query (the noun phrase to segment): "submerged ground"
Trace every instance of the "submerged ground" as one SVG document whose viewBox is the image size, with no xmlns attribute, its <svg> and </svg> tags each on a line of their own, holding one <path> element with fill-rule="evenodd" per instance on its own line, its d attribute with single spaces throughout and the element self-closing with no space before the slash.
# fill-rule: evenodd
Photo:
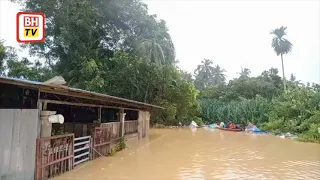
<svg viewBox="0 0 320 180">
<path fill-rule="evenodd" d="M 161 180 L 178 179 L 247 179 L 257 179 L 261 180 L 266 179 L 318 179 L 320 176 L 320 144 L 303 143 L 292 140 L 281 139 L 273 136 L 256 135 L 241 133 L 227 132 L 219 130 L 212 130 L 198 129 L 193 131 L 190 129 L 152 129 L 150 133 L 150 138 L 141 141 L 131 140 L 127 143 L 129 148 L 118 153 L 114 157 L 103 158 L 103 157 L 80 166 L 74 170 L 55 179 L 60 180 L 74 179 L 80 180 L 95 179 L 93 180 L 111 179 L 121 179 L 148 180 L 157 179 Z"/>
</svg>

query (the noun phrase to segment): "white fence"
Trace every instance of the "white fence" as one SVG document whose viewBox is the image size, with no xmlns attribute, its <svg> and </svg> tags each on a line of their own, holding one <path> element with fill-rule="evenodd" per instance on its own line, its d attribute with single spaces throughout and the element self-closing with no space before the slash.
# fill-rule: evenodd
<svg viewBox="0 0 320 180">
<path fill-rule="evenodd" d="M 79 137 L 74 139 L 74 166 L 75 166 L 81 163 L 88 161 L 92 159 L 91 146 L 92 148 L 92 140 L 91 136 L 86 136 L 82 137 Z"/>
</svg>

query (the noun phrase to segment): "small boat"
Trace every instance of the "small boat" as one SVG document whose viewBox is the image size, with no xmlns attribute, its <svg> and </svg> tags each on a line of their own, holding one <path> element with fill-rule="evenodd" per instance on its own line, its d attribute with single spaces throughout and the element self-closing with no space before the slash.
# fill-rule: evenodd
<svg viewBox="0 0 320 180">
<path fill-rule="evenodd" d="M 216 128 L 221 130 L 228 131 L 239 132 L 242 130 L 240 129 L 236 129 L 226 128 L 222 128 L 218 127 Z"/>
</svg>

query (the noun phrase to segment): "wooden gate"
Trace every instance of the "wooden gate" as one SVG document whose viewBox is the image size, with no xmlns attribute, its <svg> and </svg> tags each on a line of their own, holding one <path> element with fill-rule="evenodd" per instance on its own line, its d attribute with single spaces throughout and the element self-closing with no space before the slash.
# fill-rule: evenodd
<svg viewBox="0 0 320 180">
<path fill-rule="evenodd" d="M 73 169 L 74 161 L 74 134 L 69 134 L 65 135 L 54 136 L 50 137 L 38 138 L 36 142 L 36 180 L 43 180 L 55 177 L 65 172 Z"/>
<path fill-rule="evenodd" d="M 81 163 L 88 161 L 92 159 L 91 156 L 91 152 L 92 140 L 91 136 L 86 136 L 82 137 L 79 137 L 74 139 L 74 166 L 75 166 Z"/>
</svg>

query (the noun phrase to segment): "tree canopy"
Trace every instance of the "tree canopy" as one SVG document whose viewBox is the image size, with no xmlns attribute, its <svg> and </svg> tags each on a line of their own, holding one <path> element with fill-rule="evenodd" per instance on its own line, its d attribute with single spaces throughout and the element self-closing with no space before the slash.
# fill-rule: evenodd
<svg viewBox="0 0 320 180">
<path fill-rule="evenodd" d="M 70 86 L 144 102 L 164 106 L 168 110 L 160 112 L 155 112 L 155 120 L 163 122 L 168 119 L 177 124 L 178 121 L 190 121 L 200 112 L 198 103 L 196 99 L 198 92 L 191 81 L 184 79 L 183 74 L 176 68 L 175 49 L 165 21 L 157 18 L 157 16 L 149 14 L 147 5 L 139 0 L 113 0 L 109 1 L 91 0 L 13 0 L 23 6 L 24 11 L 41 11 L 46 15 L 46 39 L 44 43 L 27 44 L 22 48 L 28 48 L 31 56 L 40 60 L 35 62 L 25 58 L 19 59 L 13 48 L 4 46 L 1 42 L 0 50 L 1 70 L 3 75 L 33 80 L 44 81 L 56 75 L 62 75 Z"/>
</svg>

